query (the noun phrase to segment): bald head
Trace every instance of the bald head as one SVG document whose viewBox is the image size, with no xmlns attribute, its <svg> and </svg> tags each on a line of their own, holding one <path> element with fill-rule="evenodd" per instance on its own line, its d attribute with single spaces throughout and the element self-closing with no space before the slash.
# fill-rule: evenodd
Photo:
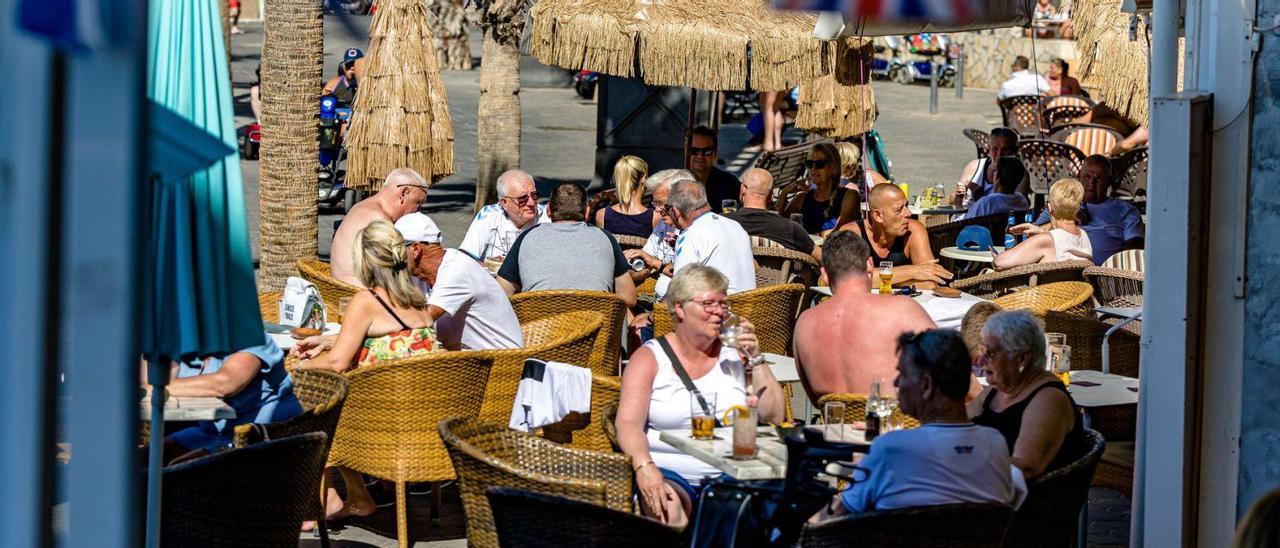
<svg viewBox="0 0 1280 548">
<path fill-rule="evenodd" d="M 381 208 L 394 221 L 407 214 L 418 211 L 427 198 L 429 184 L 419 173 L 409 168 L 397 168 L 389 173 L 384 181 L 383 187 L 375 196 L 381 204 Z"/>
<path fill-rule="evenodd" d="M 741 181 L 740 199 L 743 207 L 748 208 L 767 209 L 767 201 L 772 191 L 773 185 L 773 177 L 769 171 L 759 168 L 752 168 L 742 176 Z"/>
<path fill-rule="evenodd" d="M 879 209 L 887 206 L 894 201 L 898 199 L 906 199 L 902 191 L 897 185 L 889 183 L 883 183 L 873 187 L 868 200 L 870 207 L 874 209 Z"/>
<path fill-rule="evenodd" d="M 882 183 L 871 188 L 868 202 L 870 207 L 868 219 L 873 232 L 890 236 L 895 238 L 907 233 L 909 229 L 910 212 L 906 206 L 906 197 L 902 191 L 897 185 L 890 183 Z"/>
<path fill-rule="evenodd" d="M 383 190 L 392 189 L 401 185 L 407 185 L 425 187 L 429 186 L 428 182 L 417 172 L 410 168 L 397 168 L 389 173 L 384 180 Z"/>
</svg>

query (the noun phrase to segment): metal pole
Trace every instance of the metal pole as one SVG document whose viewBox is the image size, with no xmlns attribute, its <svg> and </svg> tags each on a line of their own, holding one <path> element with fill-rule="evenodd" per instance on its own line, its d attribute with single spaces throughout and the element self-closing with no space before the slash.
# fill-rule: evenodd
<svg viewBox="0 0 1280 548">
<path fill-rule="evenodd" d="M 956 68 L 957 72 L 955 81 L 956 99 L 963 99 L 964 83 L 965 54 L 963 45 L 959 45 L 956 63 Z"/>
<path fill-rule="evenodd" d="M 930 58 L 929 65 L 931 70 L 930 73 L 930 97 L 929 110 L 930 114 L 937 114 L 938 88 L 938 73 L 941 67 Z"/>
</svg>

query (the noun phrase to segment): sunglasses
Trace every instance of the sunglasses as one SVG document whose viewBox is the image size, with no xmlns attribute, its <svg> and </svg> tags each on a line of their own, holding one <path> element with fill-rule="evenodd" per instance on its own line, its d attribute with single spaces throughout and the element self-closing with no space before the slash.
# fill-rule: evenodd
<svg viewBox="0 0 1280 548">
<path fill-rule="evenodd" d="M 536 203 L 538 196 L 536 192 L 531 192 L 521 196 L 507 197 L 504 199 L 512 200 L 517 204 L 522 206 L 531 201 Z"/>
<path fill-rule="evenodd" d="M 805 160 L 804 164 L 807 168 L 812 169 L 820 169 L 825 168 L 831 163 L 827 160 Z"/>
<path fill-rule="evenodd" d="M 707 148 L 695 147 L 690 150 L 692 156 L 710 156 L 716 153 L 716 148 Z"/>
</svg>

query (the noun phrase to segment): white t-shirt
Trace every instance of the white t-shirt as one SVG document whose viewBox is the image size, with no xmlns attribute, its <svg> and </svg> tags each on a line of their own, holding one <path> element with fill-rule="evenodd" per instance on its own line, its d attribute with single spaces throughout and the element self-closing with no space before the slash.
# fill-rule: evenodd
<svg viewBox="0 0 1280 548">
<path fill-rule="evenodd" d="M 538 216 L 531 222 L 522 228 L 517 228 L 499 204 L 490 204 L 483 207 L 475 216 L 462 242 L 457 248 L 483 262 L 491 250 L 495 256 L 505 256 L 512 245 L 521 233 L 540 223 L 549 222 L 544 205 L 538 205 Z"/>
<path fill-rule="evenodd" d="M 715 268 L 728 278 L 729 285 L 727 293 L 732 294 L 756 288 L 755 265 L 749 236 L 739 223 L 710 211 L 699 216 L 677 239 L 673 273 L 677 273 L 686 265 L 701 264 Z"/>
<path fill-rule="evenodd" d="M 876 439 L 859 467 L 867 470 L 866 481 L 856 483 L 842 494 L 842 501 L 847 510 L 852 513 L 958 503 L 1004 503 L 1016 508 L 1028 492 L 1022 475 L 1012 464 L 1006 441 L 996 429 L 971 424 L 942 424 L 930 423 L 914 429 L 892 431 Z"/>
<path fill-rule="evenodd" d="M 1093 252 L 1088 233 L 1080 228 L 1080 235 L 1073 235 L 1063 229 L 1056 228 L 1049 231 L 1054 243 L 1056 261 L 1082 260 L 1092 260 Z"/>
<path fill-rule="evenodd" d="M 660 221 L 647 240 L 642 250 L 657 259 L 664 265 L 674 263 L 675 251 L 672 245 L 667 242 L 667 234 L 672 234 L 671 239 L 673 243 L 678 237 L 680 233 L 679 229 Z M 670 277 L 664 274 L 660 274 L 655 283 L 655 296 L 660 300 L 664 294 L 670 282 Z"/>
<path fill-rule="evenodd" d="M 428 304 L 439 307 L 447 313 L 436 321 L 437 337 L 446 347 L 478 350 L 522 348 L 523 337 L 519 321 L 505 292 L 489 272 L 460 250 L 448 249 L 445 253 L 438 271 L 435 284 L 428 298 Z"/>
<path fill-rule="evenodd" d="M 1023 95 L 1042 95 L 1046 93 L 1050 90 L 1050 85 L 1044 77 L 1037 74 L 1033 74 L 1028 70 L 1022 70 L 1012 74 L 1009 80 L 1005 81 L 1001 86 L 998 95 L 999 100 L 1014 96 Z"/>
</svg>

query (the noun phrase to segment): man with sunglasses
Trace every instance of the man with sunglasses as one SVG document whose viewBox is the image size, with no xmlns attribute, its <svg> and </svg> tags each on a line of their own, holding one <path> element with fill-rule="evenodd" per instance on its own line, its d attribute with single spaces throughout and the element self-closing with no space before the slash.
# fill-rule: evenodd
<svg viewBox="0 0 1280 548">
<path fill-rule="evenodd" d="M 716 167 L 718 155 L 718 136 L 715 131 L 705 126 L 698 126 L 693 131 L 687 168 L 704 187 L 707 200 L 713 212 L 722 213 L 722 201 L 728 199 L 738 199 L 739 181 L 735 176 Z"/>
<path fill-rule="evenodd" d="M 675 247 L 676 252 L 672 271 L 674 275 L 687 265 L 700 264 L 715 268 L 728 279 L 728 295 L 756 288 L 755 267 L 749 235 L 737 222 L 717 214 L 710 210 L 703 187 L 695 181 L 682 181 L 673 185 L 668 206 L 671 210 L 670 214 L 681 232 Z"/>
<path fill-rule="evenodd" d="M 330 259 L 332 274 L 337 279 L 358 287 L 363 287 L 353 268 L 353 243 L 356 235 L 375 220 L 383 220 L 393 224 L 403 216 L 419 210 L 427 198 L 429 183 L 419 174 L 410 168 L 398 168 L 388 174 L 380 191 L 356 204 L 342 220 L 333 237 L 330 250 Z M 338 303 L 327 303 L 334 307 Z"/>
<path fill-rule="evenodd" d="M 500 203 L 485 205 L 475 216 L 458 249 L 470 255 L 478 261 L 490 260 L 500 264 L 517 238 L 522 234 L 540 223 L 549 222 L 544 206 L 538 205 L 538 196 L 533 177 L 525 171 L 514 169 L 499 175 L 496 184 Z"/>
</svg>

